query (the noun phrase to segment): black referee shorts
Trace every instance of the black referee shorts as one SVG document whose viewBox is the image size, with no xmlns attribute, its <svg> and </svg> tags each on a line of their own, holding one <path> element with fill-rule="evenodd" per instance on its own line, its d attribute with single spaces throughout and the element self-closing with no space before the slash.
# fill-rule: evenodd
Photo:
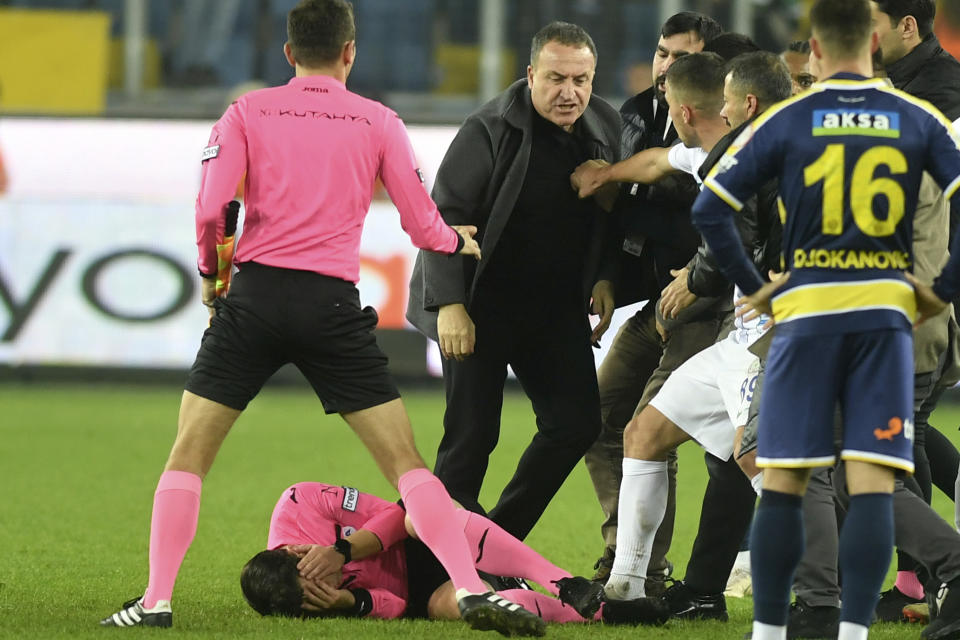
<svg viewBox="0 0 960 640">
<path fill-rule="evenodd" d="M 309 381 L 322 403 L 326 413 L 347 413 L 372 407 L 399 398 L 399 393 L 387 367 L 388 360 L 376 343 L 373 331 L 377 323 L 377 314 L 372 307 L 361 308 L 357 289 L 353 283 L 312 272 L 272 267 L 250 262 L 241 265 L 233 280 L 228 297 L 215 301 L 216 314 L 203 336 L 200 348 L 185 385 L 186 391 L 242 411 L 271 375 L 286 363 L 293 363 Z"/>
<path fill-rule="evenodd" d="M 410 538 L 404 540 L 407 566 L 408 603 L 403 617 L 414 618 L 427 618 L 429 601 L 434 592 L 441 586 L 450 579 L 444 568 L 425 544 L 418 540 Z M 505 586 L 500 577 L 478 570 L 478 575 L 496 591 L 504 590 Z"/>
</svg>

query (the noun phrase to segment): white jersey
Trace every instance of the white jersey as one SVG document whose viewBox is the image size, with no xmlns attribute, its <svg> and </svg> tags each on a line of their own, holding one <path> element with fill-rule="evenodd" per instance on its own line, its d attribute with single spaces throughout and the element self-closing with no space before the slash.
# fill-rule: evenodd
<svg viewBox="0 0 960 640">
<path fill-rule="evenodd" d="M 700 147 L 693 148 L 687 147 L 681 143 L 673 146 L 669 151 L 668 160 L 672 167 L 693 176 L 701 190 L 703 186 L 699 173 L 700 168 L 707 157 L 709 153 Z M 771 318 L 765 314 L 748 322 L 739 317 L 735 318 L 735 326 L 730 336 L 736 343 L 748 346 L 761 336 Z M 734 302 L 743 297 L 743 292 L 735 286 L 734 295 Z"/>
<path fill-rule="evenodd" d="M 734 327 L 730 335 L 734 341 L 745 346 L 749 346 L 759 338 L 768 328 L 770 317 L 762 313 L 759 317 L 749 321 L 745 321 L 740 317 L 735 317 Z M 734 293 L 734 303 L 745 295 L 739 288 L 735 286 Z"/>
<path fill-rule="evenodd" d="M 668 161 L 674 169 L 690 174 L 697 182 L 698 188 L 702 189 L 703 184 L 698 172 L 703 163 L 709 154 L 700 147 L 691 148 L 680 143 L 673 146 L 669 149 L 668 156 Z"/>
</svg>

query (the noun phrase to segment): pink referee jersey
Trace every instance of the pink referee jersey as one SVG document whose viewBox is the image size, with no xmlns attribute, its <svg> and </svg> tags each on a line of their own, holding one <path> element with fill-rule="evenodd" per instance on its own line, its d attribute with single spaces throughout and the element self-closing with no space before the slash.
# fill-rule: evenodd
<svg viewBox="0 0 960 640">
<path fill-rule="evenodd" d="M 287 85 L 250 92 L 234 102 L 216 124 L 202 158 L 202 180 L 196 206 L 196 224 L 200 271 L 207 274 L 217 272 L 216 242 L 223 232 L 223 207 L 233 197 L 241 177 L 246 173 L 244 224 L 234 260 L 238 263 L 252 261 L 271 266 L 311 271 L 357 283 L 359 276 L 359 246 L 364 219 L 370 206 L 376 177 L 380 177 L 400 214 L 402 226 L 417 247 L 450 254 L 458 246 L 458 234 L 445 223 L 423 185 L 403 122 L 386 106 L 348 91 L 343 83 L 329 76 L 316 75 L 292 78 Z"/>
<path fill-rule="evenodd" d="M 339 535 L 345 537 L 360 529 L 367 529 L 379 538 L 384 548 L 381 553 L 346 563 L 343 567 L 343 588 L 363 588 L 370 592 L 373 603 L 370 617 L 389 619 L 400 617 L 406 609 L 408 592 L 405 548 L 401 542 L 407 535 L 404 525 L 405 511 L 398 505 L 355 489 L 312 482 L 301 482 L 286 489 L 276 504 L 271 520 L 267 548 L 272 549 L 287 545 L 307 544 L 332 545 Z"/>
</svg>

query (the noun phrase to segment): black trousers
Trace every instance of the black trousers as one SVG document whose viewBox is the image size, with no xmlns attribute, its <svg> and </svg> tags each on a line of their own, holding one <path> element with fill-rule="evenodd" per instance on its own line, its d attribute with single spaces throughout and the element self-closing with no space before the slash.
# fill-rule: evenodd
<svg viewBox="0 0 960 640">
<path fill-rule="evenodd" d="M 685 576 L 685 582 L 696 592 L 703 594 L 714 594 L 723 592 L 739 551 L 740 545 L 751 523 L 756 499 L 756 495 L 750 483 L 733 458 L 723 461 L 708 453 L 704 453 L 705 461 L 709 474 L 709 479 L 704 495 L 698 532 L 691 553 Z"/>
<path fill-rule="evenodd" d="M 505 296 L 502 300 L 478 298 L 471 310 L 477 337 L 475 353 L 462 361 L 444 360 L 443 369 L 447 406 L 444 418 L 444 435 L 438 449 L 435 472 L 451 494 L 469 507 L 477 500 L 488 464 L 489 456 L 498 443 L 505 380 L 509 363 L 530 400 L 536 417 L 536 433 L 518 462 L 516 472 L 489 513 L 491 519 L 520 540 L 526 537 L 575 465 L 599 435 L 601 419 L 596 370 L 589 339 L 590 329 L 585 308 L 576 303 L 564 305 L 554 302 L 537 305 L 528 298 L 519 305 Z M 506 428 L 518 428 L 522 425 L 506 424 Z"/>
</svg>

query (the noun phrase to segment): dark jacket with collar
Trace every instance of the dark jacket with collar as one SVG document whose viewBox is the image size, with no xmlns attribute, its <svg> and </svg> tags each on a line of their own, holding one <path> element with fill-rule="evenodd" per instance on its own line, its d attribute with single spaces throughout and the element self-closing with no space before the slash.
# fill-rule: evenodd
<svg viewBox="0 0 960 640">
<path fill-rule="evenodd" d="M 949 120 L 954 121 L 960 118 L 960 62 L 942 48 L 936 36 L 931 33 L 909 53 L 899 60 L 887 66 L 886 72 L 896 88 L 929 102 L 939 109 Z"/>
<path fill-rule="evenodd" d="M 484 258 L 478 262 L 471 256 L 451 256 L 425 251 L 419 253 L 413 269 L 406 318 L 419 330 L 433 339 L 437 338 L 436 318 L 440 306 L 463 302 L 469 312 L 478 282 L 514 208 L 523 184 L 531 152 L 534 111 L 527 82 L 524 78 L 516 82 L 467 118 L 449 147 L 439 169 L 432 195 L 445 221 L 451 225 L 475 225 Z M 583 296 L 585 313 L 592 287 L 598 280 L 613 279 L 616 268 L 616 253 L 620 243 L 609 215 L 598 208 L 593 225 L 584 271 Z M 591 157 L 617 162 L 620 119 L 615 109 L 594 94 L 578 123 L 582 139 L 589 142 Z"/>
<path fill-rule="evenodd" d="M 763 185 L 755 196 L 751 197 L 735 217 L 735 222 L 746 251 L 754 257 L 754 263 L 765 278 L 768 270 L 781 270 L 782 230 L 778 205 L 778 181 L 774 179 Z M 705 243 L 701 243 L 697 253 L 688 265 L 688 289 L 700 298 L 724 295 L 730 292 L 732 285 L 719 269 L 713 254 Z M 744 123 L 727 134 L 713 147 L 699 170 L 700 177 L 705 178 L 741 133 L 751 124 L 752 120 Z"/>
<path fill-rule="evenodd" d="M 960 62 L 942 48 L 936 36 L 931 33 L 923 41 L 904 57 L 887 66 L 886 70 L 889 78 L 896 88 L 931 103 L 941 111 L 949 120 L 954 121 L 960 118 Z M 960 224 L 960 207 L 950 204 L 950 232 L 951 238 Z M 960 303 L 960 298 L 955 303 Z"/>
<path fill-rule="evenodd" d="M 629 183 L 622 186 L 614 211 L 618 222 L 623 229 L 626 241 L 620 256 L 620 266 L 615 286 L 617 307 L 643 300 L 656 300 L 661 290 L 673 279 L 669 270 L 681 268 L 697 250 L 700 236 L 690 221 L 690 209 L 698 193 L 696 182 L 690 175 L 678 173 L 668 176 L 649 186 Z M 653 105 L 656 90 L 652 87 L 625 101 L 620 110 L 623 123 L 620 154 L 624 158 L 653 147 L 669 147 L 677 141 L 677 133 L 672 125 L 663 137 L 654 127 L 655 115 Z M 664 103 L 658 109 L 668 109 Z"/>
</svg>

